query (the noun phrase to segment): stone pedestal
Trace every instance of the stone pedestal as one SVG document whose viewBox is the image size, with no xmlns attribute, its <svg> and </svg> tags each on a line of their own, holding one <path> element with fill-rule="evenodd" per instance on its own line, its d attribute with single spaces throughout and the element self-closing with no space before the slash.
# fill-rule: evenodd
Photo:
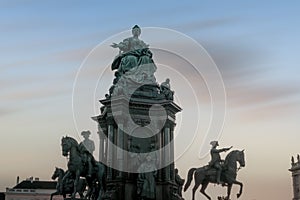
<svg viewBox="0 0 300 200">
<path fill-rule="evenodd" d="M 137 192 L 137 179 L 138 175 L 137 170 L 140 164 L 139 162 L 142 158 L 137 159 L 135 153 L 151 153 L 155 158 L 155 164 L 158 168 L 155 179 L 156 185 L 156 200 L 167 200 L 174 199 L 174 191 L 176 191 L 174 163 L 173 161 L 174 157 L 174 133 L 176 114 L 182 109 L 171 100 L 151 98 L 134 98 L 128 99 L 126 95 L 121 95 L 116 98 L 108 98 L 100 101 L 102 104 L 100 115 L 92 117 L 98 124 L 100 144 L 99 160 L 107 165 L 107 190 L 103 197 L 104 199 L 125 200 L 132 200 L 139 199 Z M 166 116 L 155 116 L 157 118 L 162 117 L 166 117 L 166 120 L 160 120 L 154 123 L 162 123 L 164 124 L 157 124 L 153 127 L 148 129 L 146 128 L 149 124 L 154 122 L 149 115 L 149 110 L 152 106 L 152 115 L 160 114 L 154 110 L 157 108 L 165 110 Z M 146 135 L 142 139 L 139 134 Z M 160 129 L 154 130 L 156 126 Z"/>
</svg>

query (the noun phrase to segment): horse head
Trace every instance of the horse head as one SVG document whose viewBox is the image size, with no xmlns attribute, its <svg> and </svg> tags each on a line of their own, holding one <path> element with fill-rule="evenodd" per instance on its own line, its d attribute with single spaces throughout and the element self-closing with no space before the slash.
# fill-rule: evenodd
<svg viewBox="0 0 300 200">
<path fill-rule="evenodd" d="M 237 160 L 239 163 L 241 167 L 245 167 L 245 161 L 244 150 L 240 151 L 238 151 L 238 156 Z"/>
<path fill-rule="evenodd" d="M 226 156 L 224 165 L 229 165 L 233 166 L 237 165 L 234 163 L 238 162 L 241 167 L 244 167 L 245 165 L 245 161 L 244 150 L 240 151 L 238 150 L 234 150 L 232 151 Z"/>
<path fill-rule="evenodd" d="M 53 179 L 51 180 L 54 180 L 60 176 L 62 174 L 63 175 L 64 174 L 64 170 L 60 168 L 58 168 L 56 167 L 54 172 L 51 178 Z"/>
<path fill-rule="evenodd" d="M 68 156 L 69 153 L 72 147 L 76 146 L 77 148 L 78 144 L 77 141 L 74 139 L 70 137 L 66 136 L 67 137 L 63 137 L 61 141 L 62 151 L 62 155 L 64 156 Z"/>
</svg>

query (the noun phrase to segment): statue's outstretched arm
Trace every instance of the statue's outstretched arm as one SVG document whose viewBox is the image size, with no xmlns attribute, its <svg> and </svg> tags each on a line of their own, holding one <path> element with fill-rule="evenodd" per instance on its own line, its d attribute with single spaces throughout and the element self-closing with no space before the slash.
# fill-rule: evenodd
<svg viewBox="0 0 300 200">
<path fill-rule="evenodd" d="M 233 146 L 232 146 L 228 148 L 223 148 L 222 151 L 226 151 L 225 152 L 231 149 Z"/>
<path fill-rule="evenodd" d="M 111 46 L 111 47 L 116 48 L 118 48 L 122 51 L 126 51 L 127 50 L 129 46 L 129 42 L 128 39 L 126 39 L 121 42 L 117 44 L 118 43 L 113 43 Z"/>
</svg>

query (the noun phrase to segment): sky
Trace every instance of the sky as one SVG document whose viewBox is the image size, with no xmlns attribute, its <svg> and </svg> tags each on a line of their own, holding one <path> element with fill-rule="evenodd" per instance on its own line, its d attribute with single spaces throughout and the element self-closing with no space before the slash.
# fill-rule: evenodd
<svg viewBox="0 0 300 200">
<path fill-rule="evenodd" d="M 112 60 L 115 53 L 108 44 L 110 40 L 118 38 L 118 42 L 125 36 L 130 37 L 130 28 L 136 24 L 142 27 L 141 38 L 151 45 L 161 38 L 157 36 L 148 36 L 146 30 L 143 37 L 143 27 L 158 27 L 182 34 L 201 45 L 214 62 L 222 77 L 226 93 L 226 114 L 223 128 L 218 138 L 221 147 L 232 146 L 236 149 L 245 149 L 246 165 L 238 174 L 238 179 L 244 183 L 244 190 L 241 200 L 259 200 L 268 199 L 279 200 L 292 198 L 292 186 L 290 169 L 290 158 L 300 153 L 300 127 L 299 123 L 300 115 L 299 60 L 300 44 L 299 11 L 300 3 L 296 1 L 177 1 L 126 2 L 76 1 L 54 1 L 15 0 L 11 1 L 0 1 L 0 90 L 0 123 L 1 144 L 0 151 L 1 162 L 0 179 L 0 192 L 15 185 L 17 175 L 22 179 L 32 176 L 49 181 L 55 166 L 66 168 L 66 160 L 61 154 L 60 139 L 67 134 L 81 140 L 80 131 L 89 129 L 92 133 L 91 138 L 98 144 L 97 125 L 91 118 L 99 113 L 100 104 L 98 100 L 103 98 L 113 80 L 113 74 L 105 64 L 101 56 Z M 205 136 L 209 117 L 208 95 L 203 82 L 199 86 L 192 73 L 178 74 L 166 67 L 158 65 L 157 80 L 161 83 L 167 75 L 171 76 L 171 86 L 175 93 L 175 102 L 184 109 L 177 116 L 176 136 L 192 139 L 192 143 L 184 147 L 175 138 L 175 152 L 179 156 L 176 162 L 180 175 L 185 178 L 189 168 L 206 165 L 209 160 L 209 155 L 199 158 L 199 151 Z M 93 67 L 81 68 L 86 58 L 99 44 L 104 50 Z M 225 195 L 226 189 L 210 185 L 206 191 L 214 198 L 219 194 Z M 195 93 L 196 98 L 179 82 L 181 76 L 188 79 L 192 89 L 200 91 Z M 183 195 L 186 199 L 190 198 L 191 188 Z M 234 186 L 232 195 L 238 192 L 238 187 Z M 154 61 L 159 60 L 159 55 L 154 55 Z M 196 199 L 202 198 L 198 191 Z M 198 129 L 191 126 L 199 123 Z M 182 48 L 178 43 L 176 48 Z M 99 71 L 105 72 L 100 76 Z"/>
</svg>

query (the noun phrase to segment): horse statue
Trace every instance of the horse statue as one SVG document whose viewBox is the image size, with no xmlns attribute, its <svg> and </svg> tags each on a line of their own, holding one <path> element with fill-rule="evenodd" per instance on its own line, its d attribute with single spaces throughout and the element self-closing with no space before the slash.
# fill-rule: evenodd
<svg viewBox="0 0 300 200">
<path fill-rule="evenodd" d="M 245 167 L 244 151 L 234 150 L 229 153 L 226 157 L 224 163 L 221 176 L 221 181 L 223 182 L 222 186 L 227 186 L 227 195 L 226 200 L 229 200 L 232 187 L 233 184 L 236 184 L 240 186 L 240 189 L 238 195 L 237 193 L 237 198 L 241 197 L 243 187 L 242 183 L 236 180 L 237 172 L 239 170 L 237 167 L 237 162 L 239 163 L 240 167 Z M 195 184 L 192 191 L 192 200 L 195 200 L 195 193 L 199 186 L 202 185 L 200 192 L 207 197 L 207 199 L 211 200 L 211 197 L 205 193 L 205 189 L 206 189 L 209 183 L 217 183 L 216 176 L 217 174 L 216 169 L 211 168 L 208 166 L 203 166 L 205 167 L 195 168 L 191 168 L 188 172 L 187 181 L 184 188 L 185 192 L 191 184 L 191 182 L 193 178 L 193 174 L 194 174 Z"/>
<path fill-rule="evenodd" d="M 87 180 L 88 190 L 84 198 L 92 199 L 90 198 L 97 200 L 101 200 L 102 192 L 106 191 L 105 167 L 102 163 L 95 161 L 92 154 L 87 151 L 83 153 L 80 149 L 78 144 L 76 140 L 71 137 L 66 136 L 61 139 L 62 153 L 63 156 L 69 156 L 69 160 L 67 165 L 69 169 L 63 178 L 63 180 L 70 176 L 74 176 L 74 190 L 71 197 L 75 200 L 76 189 L 80 179 L 80 177 L 83 177 Z M 89 173 L 89 168 L 87 163 L 87 159 L 91 159 L 92 169 L 91 175 Z M 95 191 L 99 191 L 97 195 L 93 194 Z"/>
<path fill-rule="evenodd" d="M 64 170 L 56 167 L 54 172 L 51 178 L 54 180 L 58 178 L 58 182 L 56 188 L 56 192 L 52 193 L 50 199 L 51 200 L 52 200 L 53 196 L 60 195 L 62 195 L 65 200 L 67 194 L 71 195 L 74 191 L 74 178 L 67 179 L 63 183 L 62 180 L 65 174 Z M 86 186 L 86 181 L 83 179 L 79 179 L 76 190 L 80 196 L 81 199 L 85 197 L 84 196 L 83 194 L 85 190 Z M 61 189 L 62 187 L 62 191 Z"/>
</svg>

